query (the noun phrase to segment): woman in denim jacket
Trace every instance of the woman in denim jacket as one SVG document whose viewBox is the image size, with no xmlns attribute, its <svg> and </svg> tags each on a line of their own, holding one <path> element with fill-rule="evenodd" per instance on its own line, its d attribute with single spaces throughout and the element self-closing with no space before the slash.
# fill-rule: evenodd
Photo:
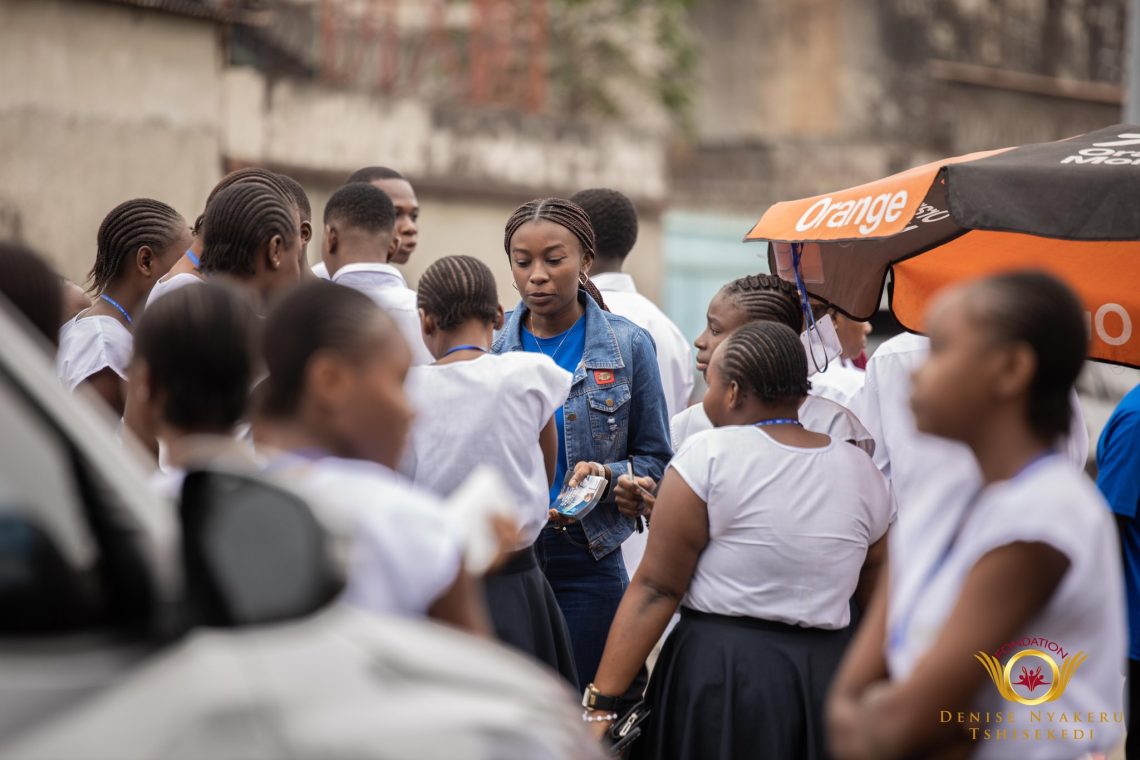
<svg viewBox="0 0 1140 760">
<path fill-rule="evenodd" d="M 648 475 L 658 481 L 671 457 L 667 411 L 652 338 L 634 323 L 606 311 L 601 296 L 587 278 L 594 255 L 594 232 L 584 211 L 568 200 L 534 200 L 518 208 L 508 222 L 504 242 L 521 303 L 509 316 L 493 347 L 493 352 L 528 351 L 544 353 L 574 376 L 568 402 L 555 414 L 559 437 L 558 469 L 551 490 L 551 504 L 567 480 L 577 482 L 589 474 L 605 474 L 611 485 L 602 502 L 580 522 L 568 523 L 553 517 L 536 542 L 536 553 L 565 617 L 571 635 L 580 688 L 591 682 L 603 651 L 608 631 L 628 580 L 619 546 L 635 528 L 635 519 L 641 515 L 629 478 L 617 483 L 633 464 L 637 476 Z M 622 497 L 623 508 L 619 510 L 615 497 Z"/>
</svg>

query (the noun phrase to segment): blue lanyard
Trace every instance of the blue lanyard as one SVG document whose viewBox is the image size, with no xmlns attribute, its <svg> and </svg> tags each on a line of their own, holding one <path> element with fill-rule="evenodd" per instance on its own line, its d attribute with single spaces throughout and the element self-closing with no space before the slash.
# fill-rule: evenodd
<svg viewBox="0 0 1140 760">
<path fill-rule="evenodd" d="M 474 345 L 466 344 L 453 347 L 445 352 L 441 358 L 445 358 L 455 353 L 466 350 L 472 350 L 484 353 L 488 353 L 488 349 Z"/>
<path fill-rule="evenodd" d="M 896 623 L 889 628 L 888 643 L 891 648 L 897 648 L 901 646 L 923 590 L 933 581 L 949 558 L 960 536 L 973 513 L 973 507 L 978 497 L 983 489 L 979 489 L 964 510 L 949 540 L 929 569 L 918 588 L 918 593 L 908 607 L 904 608 Z M 1051 448 L 1028 461 L 1009 481 L 1020 478 L 1045 460 L 1057 454 Z"/>
<path fill-rule="evenodd" d="M 185 256 L 190 259 L 195 268 L 200 268 L 200 258 L 190 249 L 186 249 Z"/>
<path fill-rule="evenodd" d="M 106 294 L 101 294 L 100 298 L 111 305 L 120 312 L 127 322 L 129 324 L 133 325 L 133 319 L 126 309 L 113 298 Z"/>
<path fill-rule="evenodd" d="M 755 428 L 780 425 L 793 425 L 803 427 L 802 422 L 794 418 L 774 418 L 764 420 L 754 423 Z"/>
</svg>

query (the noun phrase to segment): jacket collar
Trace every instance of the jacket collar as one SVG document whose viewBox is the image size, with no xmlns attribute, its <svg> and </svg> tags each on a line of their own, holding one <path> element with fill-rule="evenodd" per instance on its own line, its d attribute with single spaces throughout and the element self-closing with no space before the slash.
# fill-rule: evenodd
<svg viewBox="0 0 1140 760">
<path fill-rule="evenodd" d="M 631 275 L 623 272 L 615 272 L 611 273 L 605 273 L 590 277 L 599 290 L 604 292 L 638 293 L 634 280 Z"/>
<path fill-rule="evenodd" d="M 585 369 L 621 369 L 625 367 L 616 335 L 605 313 L 588 294 L 580 290 L 578 294 L 579 301 L 585 305 L 585 346 L 583 354 L 583 360 L 574 376 L 575 383 L 585 376 Z M 508 315 L 503 329 L 494 343 L 493 350 L 497 353 L 525 350 L 522 343 L 522 332 L 529 310 L 522 302 Z"/>
</svg>

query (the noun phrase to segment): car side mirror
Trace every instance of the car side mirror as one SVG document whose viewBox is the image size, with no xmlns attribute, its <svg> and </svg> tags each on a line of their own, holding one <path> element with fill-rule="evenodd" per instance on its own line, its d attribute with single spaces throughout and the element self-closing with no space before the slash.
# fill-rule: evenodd
<svg viewBox="0 0 1140 760">
<path fill-rule="evenodd" d="M 344 566 L 335 558 L 331 539 L 302 498 L 254 475 L 217 470 L 199 470 L 188 473 L 183 484 L 180 512 L 187 591 L 194 623 L 216 626 L 237 627 L 293 620 L 313 614 L 329 604 L 344 588 Z"/>
</svg>

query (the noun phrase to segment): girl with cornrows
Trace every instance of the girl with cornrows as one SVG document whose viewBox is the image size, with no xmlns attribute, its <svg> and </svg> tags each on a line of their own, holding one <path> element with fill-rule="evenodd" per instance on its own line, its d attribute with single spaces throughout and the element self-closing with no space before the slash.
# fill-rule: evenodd
<svg viewBox="0 0 1140 760">
<path fill-rule="evenodd" d="M 737 329 L 752 321 L 769 320 L 784 324 L 798 333 L 804 329 L 804 317 L 796 286 L 774 275 L 759 274 L 743 277 L 728 283 L 713 297 L 708 307 L 706 328 L 695 341 L 697 370 L 706 375 L 708 364 L 716 348 Z M 847 441 L 872 454 L 876 442 L 854 413 L 836 402 L 814 395 L 808 395 L 799 409 L 799 416 L 807 428 Z M 674 449 L 678 449 L 689 436 L 712 428 L 712 423 L 699 403 L 675 415 L 671 421 L 671 436 Z"/>
<path fill-rule="evenodd" d="M 595 248 L 594 232 L 585 211 L 570 201 L 547 198 L 523 204 L 509 218 L 503 238 L 514 281 L 523 301 L 508 317 L 492 349 L 496 353 L 522 351 L 545 355 L 573 376 L 569 399 L 554 412 L 559 444 L 555 475 L 548 495 L 552 504 L 565 484 L 575 485 L 590 474 L 606 476 L 610 486 L 602 501 L 583 521 L 567 524 L 553 517 L 535 544 L 538 561 L 549 580 L 569 628 L 580 688 L 592 682 L 611 622 L 628 581 L 619 546 L 634 530 L 642 511 L 636 501 L 620 509 L 615 498 L 623 486 L 617 480 L 634 472 L 659 478 L 671 456 L 666 405 L 652 339 L 642 328 L 605 310 L 601 295 L 588 279 Z"/>
<path fill-rule="evenodd" d="M 549 584 L 538 565 L 533 545 L 545 523 L 558 448 L 554 411 L 565 404 L 573 377 L 547 356 L 525 352 L 490 354 L 494 330 L 503 328 L 504 317 L 492 272 L 483 262 L 469 256 L 450 256 L 433 262 L 420 278 L 417 297 L 425 344 L 437 361 L 430 365 L 412 367 L 405 385 L 416 419 L 401 470 L 419 486 L 442 496 L 451 495 L 478 466 L 489 466 L 498 471 L 513 495 L 519 529 L 505 564 L 484 580 L 488 605 L 498 639 L 535 657 L 578 685 L 567 626 Z"/>
<path fill-rule="evenodd" d="M 231 172 L 222 178 L 209 194 L 205 204 L 207 211 L 217 196 L 227 189 L 240 184 L 250 184 L 270 190 L 280 196 L 286 203 L 295 219 L 300 238 L 297 254 L 303 263 L 304 248 L 312 237 L 312 230 L 308 202 L 303 190 L 296 182 L 285 176 L 258 167 L 249 167 Z M 205 234 L 206 210 L 195 221 L 191 244 L 166 275 L 156 284 L 148 299 L 147 304 L 157 300 L 167 293 L 184 286 L 201 282 L 203 250 L 205 246 Z"/>
<path fill-rule="evenodd" d="M 134 199 L 116 206 L 104 219 L 98 231 L 96 261 L 90 273 L 91 291 L 97 295 L 93 304 L 61 327 L 57 371 L 69 391 L 85 383 L 94 389 L 118 415 L 122 415 L 125 402 L 125 381 L 132 350 L 131 333 L 135 318 L 139 315 L 152 288 L 189 246 L 191 235 L 185 220 L 168 204 L 150 199 Z"/>
<path fill-rule="evenodd" d="M 806 430 L 797 415 L 808 389 L 806 354 L 795 330 L 774 322 L 755 322 L 740 328 L 716 349 L 707 366 L 709 389 L 702 403 L 716 428 L 691 437 L 678 451 L 662 481 L 645 556 L 614 620 L 594 684 L 601 698 L 624 693 L 680 604 L 681 620 L 666 641 L 645 695 L 653 708 L 634 758 L 804 758 L 826 757 L 823 723 L 824 695 L 849 638 L 850 598 L 869 592 L 863 571 L 871 546 L 884 540 L 890 514 L 886 484 L 867 454 L 824 434 Z M 603 706 L 584 715 L 601 734 L 615 715 Z"/>
</svg>

